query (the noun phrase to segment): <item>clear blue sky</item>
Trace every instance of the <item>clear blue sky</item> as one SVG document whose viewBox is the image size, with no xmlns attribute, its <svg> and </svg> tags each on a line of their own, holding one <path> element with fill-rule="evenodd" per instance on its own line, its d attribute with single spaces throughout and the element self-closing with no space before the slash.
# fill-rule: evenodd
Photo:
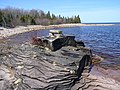
<svg viewBox="0 0 120 90">
<path fill-rule="evenodd" d="M 39 9 L 45 11 L 45 12 L 49 11 L 57 15 L 66 16 L 80 15 L 81 19 L 83 23 L 96 22 L 120 22 L 120 0 L 0 0 L 0 8 L 4 8 L 9 6 L 12 7 L 20 8 L 25 9 Z"/>
</svg>

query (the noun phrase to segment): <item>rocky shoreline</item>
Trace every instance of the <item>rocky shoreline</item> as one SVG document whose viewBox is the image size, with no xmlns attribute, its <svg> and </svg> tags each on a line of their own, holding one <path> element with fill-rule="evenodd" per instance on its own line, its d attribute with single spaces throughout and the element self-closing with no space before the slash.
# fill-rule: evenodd
<svg viewBox="0 0 120 90">
<path fill-rule="evenodd" d="M 120 74 L 120 70 L 113 70 L 107 69 L 107 70 L 103 68 L 98 66 L 99 65 L 94 65 L 91 69 L 90 73 L 86 75 L 82 75 L 84 76 L 80 78 L 82 79 L 77 83 L 75 85 L 71 90 L 119 90 L 120 86 L 120 77 L 119 79 Z M 98 25 L 95 24 L 87 24 L 89 25 L 83 24 L 64 24 L 66 25 L 61 24 L 63 25 L 59 25 L 43 26 L 37 25 L 39 26 L 37 26 L 17 27 L 13 29 L 6 29 L 0 30 L 0 38 L 5 38 L 10 36 L 13 35 L 17 34 L 31 31 L 36 30 L 50 29 L 55 28 L 69 27 L 82 26 L 98 26 Z M 17 90 L 17 85 L 21 85 L 22 79 L 20 79 L 19 74 L 22 74 L 18 72 L 17 73 L 17 78 L 14 80 L 14 79 L 15 71 L 16 70 L 20 71 L 25 67 L 23 63 L 19 63 L 22 61 L 18 62 L 18 66 L 13 67 L 9 67 L 3 64 L 0 65 L 1 70 L 0 77 L 1 75 L 0 81 L 2 89 L 7 88 L 5 87 L 4 86 L 3 79 L 7 80 L 5 81 L 13 80 L 15 81 L 14 82 L 12 85 L 14 84 L 15 85 L 15 89 Z M 9 53 L 8 53 L 7 57 L 4 57 L 4 59 L 8 57 L 9 58 L 13 58 L 15 56 L 16 59 L 19 60 L 21 59 L 19 58 L 29 58 L 24 55 L 25 54 L 19 56 L 20 55 L 16 56 L 17 55 L 16 53 L 22 53 L 20 52 L 15 51 L 17 48 L 13 51 L 17 52 L 13 54 Z M 102 58 L 96 56 L 92 59 L 97 63 L 100 62 Z M 23 62 L 28 63 L 28 67 L 27 69 L 32 69 L 32 68 L 29 64 L 31 64 L 31 61 L 29 61 L 26 59 L 24 60 L 27 60 Z M 30 78 L 34 80 L 38 80 L 39 81 L 38 79 L 29 77 L 26 76 L 28 75 L 24 75 L 21 77 L 26 77 L 27 79 L 26 79 L 27 83 L 31 83 L 27 81 L 28 78 Z M 39 58 L 36 55 L 34 55 L 33 54 L 32 59 L 36 58 L 34 59 Z M 23 48 L 27 48 L 26 45 L 22 44 L 21 47 Z M 104 24 L 99 24 L 99 25 L 100 26 L 104 26 Z M 33 61 L 32 62 L 37 65 L 38 64 Z M 10 64 L 15 61 L 10 62 L 9 60 L 9 63 Z M 2 54 L 0 51 L 1 55 L 4 55 L 5 53 Z M 112 25 L 114 24 L 110 24 L 108 25 Z M 12 83 L 10 82 L 9 82 L 10 84 Z M 24 53 L 27 54 L 26 52 Z M 8 62 L 4 62 L 7 63 L 8 63 Z M 25 84 L 24 81 L 23 83 Z M 43 64 L 42 62 L 41 64 Z M 33 72 L 35 72 L 34 70 Z M 29 87 L 28 85 L 27 87 Z M 25 71 L 26 73 L 26 70 Z"/>
<path fill-rule="evenodd" d="M 120 76 L 119 78 L 120 74 L 120 70 L 116 70 L 108 69 L 102 67 L 98 64 L 103 60 L 105 60 L 99 56 L 94 56 L 92 60 L 93 60 L 93 65 L 94 65 L 91 70 L 89 76 L 87 77 L 88 81 L 90 78 L 91 81 L 88 85 L 90 86 L 89 89 L 86 90 L 95 90 L 93 89 L 97 90 L 95 89 L 100 90 L 119 90 L 120 86 Z"/>
<path fill-rule="evenodd" d="M 84 76 L 81 80 L 82 83 L 83 81 L 83 83 L 82 87 L 80 83 L 76 84 L 73 88 L 73 90 L 119 90 L 120 86 L 120 82 L 119 81 L 114 79 L 108 75 L 102 72 L 105 72 L 109 74 L 111 72 L 109 72 L 106 70 L 100 67 L 96 66 L 94 66 L 91 71 L 89 75 L 88 76 Z M 116 72 L 119 74 L 120 72 L 119 70 L 119 72 L 117 71 L 113 71 Z M 112 74 L 114 72 L 111 71 Z M 119 75 L 117 76 L 119 79 Z"/>
<path fill-rule="evenodd" d="M 2 43 L 0 46 L 1 52 L 0 56 L 1 60 L 0 69 L 0 90 L 14 90 L 12 89 L 19 90 L 29 90 L 27 89 L 35 90 L 43 86 L 49 86 L 47 87 L 45 88 L 53 88 L 52 90 L 54 90 L 54 87 L 57 85 L 54 83 L 61 83 L 65 85 L 64 89 L 65 88 L 68 88 L 69 85 L 72 85 L 73 81 L 70 81 L 76 77 L 73 71 L 69 70 L 66 68 L 60 67 L 62 66 L 58 64 L 60 63 L 51 62 L 51 60 L 55 60 L 53 58 L 59 59 L 60 58 L 56 52 L 53 52 L 53 54 L 50 52 L 49 51 L 45 53 L 45 52 L 35 46 L 33 46 L 30 44 L 25 43 L 25 44 L 18 45 L 12 46 L 6 46 L 6 44 L 2 46 Z M 102 68 L 96 65 L 95 65 L 91 67 L 91 69 L 90 73 L 83 72 L 82 75 L 82 76 L 79 81 L 76 82 L 74 86 L 73 85 L 71 89 L 66 89 L 69 90 L 119 90 L 120 86 L 120 80 L 119 75 L 120 77 L 120 71 L 116 71 Z M 92 59 L 96 59 L 97 60 L 96 62 L 101 60 L 101 58 L 97 56 L 96 56 Z M 38 89 L 39 90 L 50 90 L 48 89 Z M 55 88 L 63 87 L 64 86 L 59 86 Z M 63 89 L 55 89 L 58 90 L 65 90 Z M 51 86 L 50 86 L 47 85 L 51 84 Z M 57 55 L 58 57 L 54 56 Z M 62 59 L 61 57 L 60 62 Z"/>
<path fill-rule="evenodd" d="M 47 26 L 37 25 L 32 25 L 24 26 L 20 26 L 13 28 L 5 28 L 1 27 L 0 30 L 0 39 L 8 37 L 12 35 L 18 34 L 31 31 L 36 30 L 40 30 L 51 29 L 60 28 L 71 27 L 84 26 L 110 26 L 115 24 L 60 24 L 58 25 L 51 25 Z"/>
</svg>

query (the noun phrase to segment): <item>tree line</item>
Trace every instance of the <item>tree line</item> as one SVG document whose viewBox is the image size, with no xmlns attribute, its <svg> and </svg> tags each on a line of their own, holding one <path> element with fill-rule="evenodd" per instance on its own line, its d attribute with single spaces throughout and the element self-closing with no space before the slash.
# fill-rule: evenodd
<svg viewBox="0 0 120 90">
<path fill-rule="evenodd" d="M 59 24 L 74 23 L 81 23 L 81 21 L 79 15 L 70 17 L 64 17 L 63 15 L 63 17 L 60 15 L 56 16 L 55 14 L 50 13 L 50 12 L 49 10 L 46 14 L 44 11 L 40 10 L 33 9 L 31 10 L 25 10 L 16 8 L 12 8 L 10 7 L 8 8 L 0 9 L 0 26 L 7 27 L 12 27 L 10 28 L 18 26 L 34 25 L 54 25 Z"/>
</svg>

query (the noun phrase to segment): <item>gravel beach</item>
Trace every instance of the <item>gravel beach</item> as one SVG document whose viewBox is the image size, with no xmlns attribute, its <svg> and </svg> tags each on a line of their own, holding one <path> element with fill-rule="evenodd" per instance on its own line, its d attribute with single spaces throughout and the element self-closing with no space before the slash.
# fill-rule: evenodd
<svg viewBox="0 0 120 90">
<path fill-rule="evenodd" d="M 31 31 L 36 30 L 42 30 L 49 29 L 53 29 L 57 28 L 55 29 L 60 28 L 71 27 L 84 26 L 110 26 L 115 24 L 60 24 L 58 25 L 52 25 L 46 26 L 38 25 L 34 25 L 22 26 L 18 26 L 14 28 L 6 28 L 0 27 L 0 39 L 11 36 L 12 35 L 18 34 Z"/>
</svg>

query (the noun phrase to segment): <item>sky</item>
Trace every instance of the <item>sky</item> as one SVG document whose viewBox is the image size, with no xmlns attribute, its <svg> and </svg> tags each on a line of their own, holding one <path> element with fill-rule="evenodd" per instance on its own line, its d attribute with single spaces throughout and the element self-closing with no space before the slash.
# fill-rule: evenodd
<svg viewBox="0 0 120 90">
<path fill-rule="evenodd" d="M 120 22 L 120 0 L 0 0 L 0 8 L 12 7 L 19 8 L 27 10 L 36 9 L 42 10 L 47 13 L 49 10 L 52 14 L 53 13 L 56 15 L 67 16 L 65 17 L 69 16 L 80 15 L 82 23 L 93 23 L 110 22 Z"/>
</svg>

